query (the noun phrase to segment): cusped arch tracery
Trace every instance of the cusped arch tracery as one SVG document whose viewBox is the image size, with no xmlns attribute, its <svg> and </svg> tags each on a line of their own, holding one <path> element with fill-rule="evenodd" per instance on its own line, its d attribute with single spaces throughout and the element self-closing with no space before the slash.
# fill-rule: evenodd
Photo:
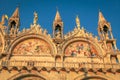
<svg viewBox="0 0 120 80">
<path fill-rule="evenodd" d="M 50 40 L 44 36 L 40 35 L 25 35 L 27 36 L 23 36 L 19 38 L 14 41 L 13 42 L 11 45 L 11 47 L 9 49 L 9 54 L 12 55 L 10 54 L 15 55 L 35 55 L 48 54 L 52 54 L 50 55 L 54 56 L 56 52 L 56 48 L 54 44 L 53 44 L 51 40 Z"/>
<path fill-rule="evenodd" d="M 74 56 L 85 57 L 83 56 L 88 57 L 103 57 L 105 53 L 104 52 L 99 45 L 95 42 L 85 38 L 76 38 L 72 39 L 66 42 L 63 47 L 63 50 L 62 50 L 64 54 L 64 56 Z"/>
</svg>

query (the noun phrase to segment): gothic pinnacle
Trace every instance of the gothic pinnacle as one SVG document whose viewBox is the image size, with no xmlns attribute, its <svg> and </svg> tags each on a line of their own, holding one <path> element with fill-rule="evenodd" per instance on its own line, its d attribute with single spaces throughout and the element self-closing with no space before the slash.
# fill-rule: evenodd
<svg viewBox="0 0 120 80">
<path fill-rule="evenodd" d="M 15 17 L 19 18 L 19 8 L 17 7 L 12 16 L 14 19 Z"/>
<path fill-rule="evenodd" d="M 55 18 L 55 21 L 62 21 L 61 18 L 61 17 L 58 10 L 57 10 Z"/>
<path fill-rule="evenodd" d="M 99 11 L 99 22 L 106 21 L 101 11 Z"/>
</svg>

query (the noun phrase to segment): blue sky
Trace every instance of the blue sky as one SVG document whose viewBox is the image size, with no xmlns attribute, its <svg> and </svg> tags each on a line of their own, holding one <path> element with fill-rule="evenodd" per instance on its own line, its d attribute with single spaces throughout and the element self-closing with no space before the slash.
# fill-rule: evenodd
<svg viewBox="0 0 120 80">
<path fill-rule="evenodd" d="M 21 23 L 20 27 L 21 31 L 25 26 L 25 28 L 29 28 L 33 21 L 33 14 L 35 10 L 38 14 L 38 18 L 39 18 L 38 22 L 42 27 L 43 29 L 47 29 L 48 31 L 48 33 L 52 34 L 52 25 L 56 12 L 56 7 L 57 7 L 60 13 L 62 19 L 64 23 L 64 33 L 66 33 L 73 30 L 75 26 L 75 19 L 76 15 L 80 15 L 79 16 L 81 22 L 81 26 L 83 26 L 88 32 L 92 32 L 94 35 L 98 35 L 97 29 L 98 19 L 98 14 L 99 10 L 102 12 L 107 21 L 111 23 L 112 31 L 114 36 L 117 40 L 117 45 L 120 50 L 120 19 L 120 0 L 0 0 L 0 19 L 3 14 L 7 14 L 10 17 L 16 8 L 19 3 L 20 9 L 20 19 Z"/>
</svg>

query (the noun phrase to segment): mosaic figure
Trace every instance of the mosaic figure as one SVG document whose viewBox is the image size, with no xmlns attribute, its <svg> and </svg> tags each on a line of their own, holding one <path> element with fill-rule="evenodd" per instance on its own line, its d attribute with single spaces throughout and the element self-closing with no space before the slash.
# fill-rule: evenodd
<svg viewBox="0 0 120 80">
<path fill-rule="evenodd" d="M 32 55 L 35 54 L 33 55 L 42 54 L 48 54 L 52 51 L 50 51 L 50 47 L 45 41 L 38 39 L 29 39 L 27 40 L 26 40 L 18 44 L 13 51 L 14 54 L 21 54 L 28 55 Z"/>
<path fill-rule="evenodd" d="M 89 44 L 90 43 L 82 42 L 73 42 L 75 43 L 71 43 L 70 46 L 69 44 L 65 51 L 65 55 L 68 56 L 81 56 L 92 57 L 97 55 L 97 51 L 95 50 L 94 46 Z"/>
</svg>

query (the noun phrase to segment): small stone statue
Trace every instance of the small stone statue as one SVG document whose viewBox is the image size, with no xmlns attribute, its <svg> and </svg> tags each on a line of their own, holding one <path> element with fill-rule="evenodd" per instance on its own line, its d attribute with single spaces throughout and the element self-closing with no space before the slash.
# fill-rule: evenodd
<svg viewBox="0 0 120 80">
<path fill-rule="evenodd" d="M 34 14 L 34 19 L 33 24 L 36 25 L 38 20 L 38 15 L 35 11 Z"/>
<path fill-rule="evenodd" d="M 13 26 L 10 30 L 10 35 L 14 34 L 14 29 Z"/>
<path fill-rule="evenodd" d="M 61 38 L 61 32 L 59 30 L 56 34 L 56 38 Z"/>
<path fill-rule="evenodd" d="M 80 21 L 78 15 L 76 18 L 76 24 L 78 29 L 80 29 Z"/>
<path fill-rule="evenodd" d="M 2 31 L 4 35 L 5 33 L 5 31 L 3 31 L 7 28 L 3 25 L 5 24 L 5 19 L 8 20 L 8 16 L 7 15 L 3 15 L 0 23 L 0 28 Z"/>
</svg>

